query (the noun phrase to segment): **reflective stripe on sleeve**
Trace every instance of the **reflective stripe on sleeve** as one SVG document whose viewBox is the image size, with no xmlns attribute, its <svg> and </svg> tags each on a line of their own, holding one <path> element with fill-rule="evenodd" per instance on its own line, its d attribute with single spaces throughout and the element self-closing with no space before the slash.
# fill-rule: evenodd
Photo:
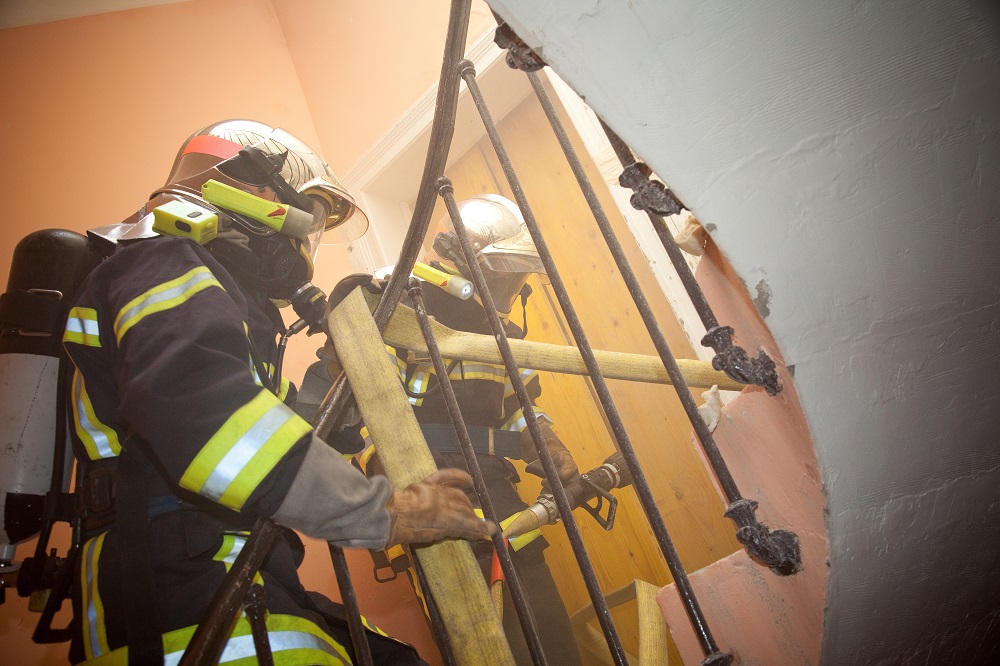
<svg viewBox="0 0 1000 666">
<path fill-rule="evenodd" d="M 187 468 L 180 480 L 181 486 L 234 509 L 240 509 L 256 487 L 298 440 L 311 431 L 311 426 L 265 388 L 249 402 L 232 414 L 222 427 L 211 437 Z"/>
<path fill-rule="evenodd" d="M 120 343 L 126 332 L 146 316 L 171 309 L 182 304 L 198 293 L 213 286 L 222 289 L 221 285 L 207 267 L 201 266 L 191 270 L 180 277 L 152 288 L 134 299 L 121 309 L 114 323 L 115 339 Z"/>
<path fill-rule="evenodd" d="M 502 430 L 520 432 L 526 429 L 526 420 L 523 415 L 523 409 L 520 408 L 509 417 L 500 428 Z M 540 418 L 548 422 L 550 426 L 554 425 L 554 421 L 542 410 L 536 406 L 532 406 L 536 419 Z"/>
<path fill-rule="evenodd" d="M 63 342 L 70 342 L 92 347 L 101 347 L 96 309 L 73 306 L 69 313 L 63 338 Z"/>
<path fill-rule="evenodd" d="M 73 417 L 75 430 L 85 448 L 90 459 L 95 460 L 115 457 L 119 455 L 121 448 L 117 432 L 111 427 L 100 422 L 95 413 L 82 376 L 79 370 L 74 370 L 73 379 L 71 385 L 71 393 Z"/>
</svg>

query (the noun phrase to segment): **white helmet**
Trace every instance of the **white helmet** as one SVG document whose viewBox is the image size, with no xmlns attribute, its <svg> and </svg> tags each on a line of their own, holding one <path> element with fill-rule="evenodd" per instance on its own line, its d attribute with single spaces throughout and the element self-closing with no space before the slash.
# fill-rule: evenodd
<svg viewBox="0 0 1000 666">
<path fill-rule="evenodd" d="M 545 274 L 545 270 L 520 212 L 514 202 L 495 194 L 482 194 L 463 200 L 456 205 L 498 311 L 509 313 L 517 296 L 521 293 L 530 274 Z M 433 242 L 433 252 L 438 263 L 452 267 L 468 279 L 472 279 L 450 217 L 446 214 L 441 221 Z"/>
</svg>

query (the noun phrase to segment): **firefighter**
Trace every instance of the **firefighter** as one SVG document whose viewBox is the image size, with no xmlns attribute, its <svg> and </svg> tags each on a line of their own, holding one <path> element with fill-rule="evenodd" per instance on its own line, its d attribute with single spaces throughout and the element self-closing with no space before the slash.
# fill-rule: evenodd
<svg viewBox="0 0 1000 666">
<path fill-rule="evenodd" d="M 313 433 L 309 423 L 292 411 L 296 388 L 274 372 L 281 364 L 276 336 L 287 333 L 277 306 L 292 303 L 302 320 L 319 330 L 326 299 L 309 281 L 323 229 L 365 229 L 367 221 L 324 160 L 288 132 L 253 121 L 232 119 L 202 128 L 182 145 L 166 183 L 126 222 L 91 231 L 116 247 L 83 284 L 68 319 L 63 343 L 75 367 L 71 387 L 74 447 L 82 470 L 83 536 L 73 602 L 77 624 L 71 651 L 72 662 L 129 658 L 131 663 L 177 662 L 258 516 L 271 517 L 283 529 L 255 580 L 263 586 L 267 607 L 266 631 L 275 664 L 340 664 L 354 658 L 341 607 L 303 588 L 296 574 L 304 549 L 293 529 L 341 546 L 376 548 L 399 542 L 425 542 L 447 537 L 486 539 L 497 527 L 478 518 L 463 489 L 472 486 L 468 476 L 444 469 L 401 491 L 393 491 L 385 478 L 368 479 Z M 412 647 L 371 631 L 371 648 L 377 663 L 421 663 Z M 227 641 L 221 663 L 255 656 L 251 625 L 241 616 Z M 271 209 L 284 223 L 252 214 L 254 205 Z"/>
<path fill-rule="evenodd" d="M 515 488 L 520 476 L 509 459 L 525 460 L 528 472 L 544 478 L 538 456 L 504 365 L 452 360 L 449 373 L 492 503 L 502 526 L 527 507 Z M 509 319 L 520 299 L 522 313 L 531 288 L 527 284 L 528 276 L 545 272 L 517 205 L 500 195 L 484 194 L 459 202 L 459 211 L 508 337 L 521 338 L 526 335 L 527 319 L 519 326 Z M 569 619 L 542 553 L 548 544 L 537 529 L 511 541 L 512 557 L 534 615 L 548 663 L 566 665 L 581 663 Z M 418 357 L 405 349 L 390 347 L 410 402 L 439 469 L 468 470 L 429 357 Z M 453 330 L 493 335 L 479 297 L 465 298 L 428 282 L 421 282 L 428 314 Z M 432 252 L 425 258 L 431 267 L 472 280 L 451 220 L 445 215 L 434 237 Z M 575 461 L 552 428 L 552 420 L 537 406 L 533 409 L 563 484 L 570 484 L 580 475 Z M 530 656 L 515 612 L 503 612 L 503 627 L 518 663 L 530 663 Z M 485 542 L 472 545 L 486 577 L 491 577 L 492 544 Z M 537 372 L 525 369 L 520 375 L 533 402 L 542 391 Z M 370 449 L 361 455 L 367 475 L 376 476 L 381 470 L 377 454 Z M 316 363 L 307 374 L 306 385 L 320 384 L 310 391 L 318 396 L 325 392 L 316 376 L 324 370 L 323 363 Z M 504 606 L 512 609 L 508 592 Z M 377 279 L 392 270 L 379 271 Z"/>
</svg>

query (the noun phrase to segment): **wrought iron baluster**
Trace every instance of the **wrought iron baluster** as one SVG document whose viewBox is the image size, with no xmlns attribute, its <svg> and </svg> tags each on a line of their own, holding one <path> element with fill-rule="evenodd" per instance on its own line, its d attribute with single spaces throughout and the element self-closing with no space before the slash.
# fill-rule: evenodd
<svg viewBox="0 0 1000 666">
<path fill-rule="evenodd" d="M 613 658 L 616 664 L 627 664 L 625 652 L 580 533 L 579 528 L 572 513 L 572 508 L 536 419 L 534 410 L 520 374 L 520 370 L 514 358 L 503 326 L 477 260 L 455 200 L 453 186 L 447 178 L 441 177 L 439 190 L 455 228 L 472 275 L 476 291 L 480 296 L 493 334 L 496 339 L 510 381 L 521 408 L 526 425 L 532 437 L 538 455 L 563 520 L 567 535 Z M 470 92 L 475 81 L 469 74 L 473 63 L 464 60 L 462 74 L 468 84 L 471 79 Z"/>
<path fill-rule="evenodd" d="M 493 506 L 466 426 L 445 364 L 431 327 L 421 288 L 416 280 L 411 280 L 408 292 L 411 297 L 424 338 L 438 379 L 449 414 L 455 427 L 457 437 L 474 483 L 476 492 L 485 516 L 499 526 L 500 520 Z M 525 592 L 514 566 L 503 536 L 499 530 L 492 537 L 493 545 L 501 565 L 529 651 L 535 664 L 541 666 L 546 663 L 533 613 L 526 600 Z"/>
<path fill-rule="evenodd" d="M 482 119 L 514 197 L 521 211 L 568 325 L 587 368 L 602 407 L 608 419 L 619 448 L 633 477 L 635 488 L 646 516 L 680 593 L 685 609 L 708 659 L 715 660 L 718 656 L 729 657 L 719 651 L 693 591 L 640 465 L 584 330 L 525 195 L 502 140 L 476 81 L 474 67 L 471 62 L 466 61 L 462 74 Z M 566 508 L 559 506 L 560 515 L 566 516 Z M 599 607 L 595 599 L 595 610 Z"/>
<path fill-rule="evenodd" d="M 388 285 L 374 313 L 375 324 L 380 331 L 384 330 L 402 294 L 404 286 L 418 255 L 432 215 L 435 201 L 437 179 L 443 172 L 450 148 L 455 125 L 459 87 L 458 66 L 464 52 L 471 8 L 471 0 L 452 0 L 430 142 L 413 215 L 396 265 L 398 269 Z M 314 428 L 320 437 L 325 437 L 343 416 L 352 396 L 346 373 L 341 372 L 319 407 Z M 349 574 L 345 567 L 344 575 L 337 574 L 343 600 L 356 600 Z M 353 607 L 345 606 L 351 625 L 360 624 L 360 613 L 355 603 Z M 336 571 L 338 560 L 331 547 L 331 554 Z M 352 642 L 356 643 L 355 632 L 351 631 Z M 367 645 L 367 636 L 362 631 L 362 636 Z"/>
<path fill-rule="evenodd" d="M 410 553 L 413 567 L 419 587 L 423 592 L 425 603 L 436 643 L 446 666 L 458 666 L 457 662 L 442 616 L 429 586 L 422 566 L 420 562 L 420 546 L 411 546 Z"/>
<path fill-rule="evenodd" d="M 529 71 L 527 75 L 603 235 L 661 359 L 716 476 L 729 502 L 725 515 L 733 521 L 737 528 L 737 537 L 752 558 L 764 564 L 779 575 L 792 575 L 800 569 L 801 559 L 797 535 L 787 530 L 771 531 L 756 518 L 755 511 L 758 502 L 743 498 L 707 426 L 699 413 L 695 402 L 623 250 L 561 122 L 537 74 Z"/>
<path fill-rule="evenodd" d="M 350 636 L 356 659 L 365 666 L 372 666 L 373 658 L 366 631 L 363 623 L 357 598 L 351 578 L 349 569 L 343 549 L 329 542 L 328 546 L 335 574 L 341 594 Z"/>
<path fill-rule="evenodd" d="M 717 353 L 712 362 L 714 367 L 740 382 L 762 386 L 771 395 L 776 395 L 781 389 L 774 362 L 764 350 L 758 350 L 757 357 L 750 357 L 747 351 L 733 342 L 734 328 L 720 325 L 662 216 L 680 213 L 685 207 L 669 188 L 661 182 L 650 178 L 651 172 L 647 165 L 636 160 L 631 150 L 602 120 L 601 125 L 623 168 L 619 183 L 635 192 L 629 200 L 634 208 L 645 211 L 694 307 L 707 331 L 700 344 L 711 348 Z"/>
</svg>

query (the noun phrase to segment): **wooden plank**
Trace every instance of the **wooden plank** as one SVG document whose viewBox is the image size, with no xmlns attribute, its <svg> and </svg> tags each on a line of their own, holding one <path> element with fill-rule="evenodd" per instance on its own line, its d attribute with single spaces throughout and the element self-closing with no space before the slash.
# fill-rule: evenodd
<svg viewBox="0 0 1000 666">
<path fill-rule="evenodd" d="M 356 289 L 335 308 L 326 321 L 339 359 L 348 377 L 359 408 L 390 480 L 395 488 L 402 488 L 425 477 L 437 469 L 385 348 L 360 289 Z M 513 658 L 490 598 L 482 573 L 468 543 L 461 540 L 447 540 L 420 548 L 418 556 L 425 572 L 430 590 L 440 609 L 451 644 L 460 665 L 514 664 Z"/>
</svg>

